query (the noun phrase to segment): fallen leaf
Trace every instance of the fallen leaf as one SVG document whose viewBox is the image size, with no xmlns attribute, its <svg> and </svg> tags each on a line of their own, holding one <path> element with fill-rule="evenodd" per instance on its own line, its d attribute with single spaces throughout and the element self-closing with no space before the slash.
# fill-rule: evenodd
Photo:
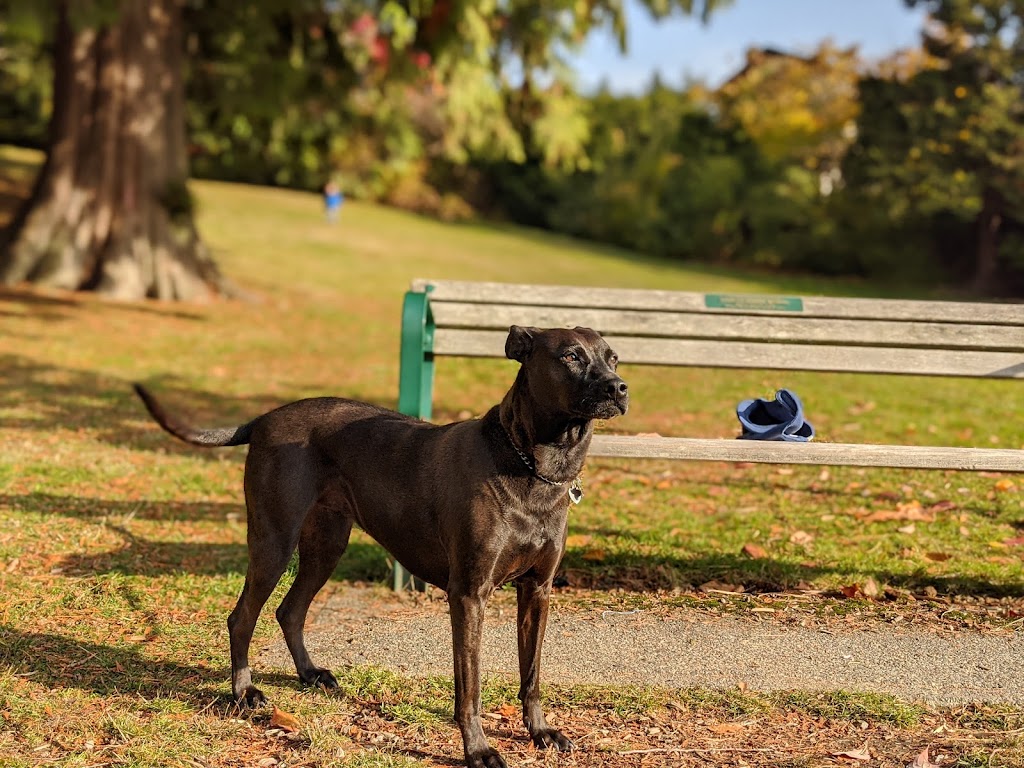
<svg viewBox="0 0 1024 768">
<path fill-rule="evenodd" d="M 844 586 L 840 588 L 841 593 L 846 597 L 851 599 L 855 597 L 860 589 L 860 586 L 857 584 L 851 584 L 853 585 Z"/>
<path fill-rule="evenodd" d="M 913 762 L 906 768 L 940 768 L 937 764 L 931 762 L 929 756 L 929 751 L 926 746 L 915 758 Z"/>
<path fill-rule="evenodd" d="M 880 593 L 880 588 L 876 581 L 872 578 L 868 578 L 860 589 L 863 595 L 869 598 L 876 598 Z"/>
<path fill-rule="evenodd" d="M 1012 480 L 1008 478 L 1004 478 L 996 482 L 994 485 L 995 490 L 1003 492 L 1014 490 L 1016 488 L 1015 484 Z"/>
<path fill-rule="evenodd" d="M 759 545 L 749 543 L 744 545 L 741 551 L 745 555 L 753 559 L 764 559 L 768 558 L 768 554 L 766 550 Z"/>
<path fill-rule="evenodd" d="M 299 731 L 300 727 L 298 719 L 293 715 L 275 707 L 270 722 L 271 727 L 276 727 L 288 733 L 294 733 Z"/>
<path fill-rule="evenodd" d="M 516 717 L 519 710 L 515 705 L 509 704 L 504 704 L 498 708 L 498 714 L 507 719 L 512 719 Z"/>
<path fill-rule="evenodd" d="M 916 525 L 912 523 L 905 526 L 898 527 L 897 531 L 904 534 L 911 534 L 915 533 L 916 529 Z"/>
<path fill-rule="evenodd" d="M 830 753 L 834 757 L 838 757 L 861 761 L 866 761 L 871 759 L 867 746 L 855 750 L 854 749 L 838 752 Z"/>
<path fill-rule="evenodd" d="M 802 546 L 806 546 L 813 542 L 814 536 L 802 530 L 798 530 L 789 537 L 790 542 Z"/>
<path fill-rule="evenodd" d="M 721 723 L 707 726 L 715 734 L 723 735 L 734 734 L 740 732 L 744 729 L 744 725 L 739 723 Z"/>
<path fill-rule="evenodd" d="M 928 508 L 928 510 L 934 513 L 953 510 L 957 508 L 957 504 L 949 500 L 941 500 L 931 504 Z"/>
<path fill-rule="evenodd" d="M 581 548 L 589 544 L 592 540 L 592 536 L 585 534 L 572 534 L 567 537 L 566 544 L 567 548 Z"/>
<path fill-rule="evenodd" d="M 873 512 L 862 518 L 863 522 L 906 521 L 934 522 L 934 505 L 927 510 L 924 509 L 919 501 L 915 499 L 909 502 L 896 504 L 896 510 L 880 510 Z"/>
<path fill-rule="evenodd" d="M 952 555 L 947 553 L 937 552 L 925 552 L 925 558 L 936 562 L 943 562 L 951 559 Z"/>
<path fill-rule="evenodd" d="M 584 560 L 593 561 L 603 561 L 606 554 L 603 549 L 589 549 L 582 556 Z"/>
<path fill-rule="evenodd" d="M 1015 538 L 1008 539 L 1001 542 L 1002 546 L 1009 547 L 1020 546 L 1024 545 L 1024 537 L 1013 537 Z"/>
<path fill-rule="evenodd" d="M 716 580 L 712 580 L 700 585 L 700 590 L 704 592 L 718 591 L 719 592 L 742 593 L 745 589 L 743 585 L 731 584 Z"/>
</svg>

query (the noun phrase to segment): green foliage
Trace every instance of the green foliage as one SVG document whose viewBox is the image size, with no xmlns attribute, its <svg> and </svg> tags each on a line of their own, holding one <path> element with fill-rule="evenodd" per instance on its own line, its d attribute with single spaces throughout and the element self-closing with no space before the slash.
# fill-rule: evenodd
<svg viewBox="0 0 1024 768">
<path fill-rule="evenodd" d="M 1024 291 L 1024 1 L 907 0 L 931 13 L 922 51 L 902 54 L 868 71 L 855 52 L 824 44 L 807 57 L 766 50 L 749 52 L 745 66 L 714 94 L 696 84 L 676 91 L 655 80 L 644 95 L 615 96 L 606 90 L 585 97 L 574 91 L 567 57 L 594 29 L 607 28 L 625 42 L 624 11 L 617 0 L 472 2 L 468 0 L 361 0 L 351 3 L 275 0 L 246 6 L 224 0 L 193 0 L 185 5 L 189 148 L 193 171 L 201 176 L 312 189 L 335 177 L 349 196 L 376 199 L 442 218 L 463 218 L 478 210 L 534 225 L 676 259 L 900 279 L 973 281 L 977 291 Z M 51 104 L 47 42 L 52 36 L 53 8 L 26 0 L 0 0 L 0 138 L 41 145 Z M 724 3 L 644 0 L 654 17 L 686 12 L 705 18 Z M 76 4 L 75 24 L 100 24 L 117 13 L 118 0 Z"/>
<path fill-rule="evenodd" d="M 932 236 L 924 243 L 927 253 L 957 273 L 974 278 L 974 288 L 984 293 L 995 288 L 997 276 L 1021 275 L 1018 239 L 1024 219 L 1024 97 L 1020 80 L 1024 74 L 1024 3 L 998 0 L 916 0 L 910 4 L 926 6 L 933 18 L 924 39 L 929 65 L 906 77 L 871 77 L 860 86 L 863 110 L 858 141 L 847 159 L 847 177 L 860 187 L 859 204 L 887 210 L 893 230 L 924 221 Z M 953 240 L 964 244 L 973 230 L 977 238 L 957 255 L 946 248 L 950 228 L 959 235 Z M 1000 260 L 999 251 L 1003 241 L 1008 247 Z"/>
<path fill-rule="evenodd" d="M 47 117 L 50 109 L 52 72 L 45 47 L 54 22 L 50 8 L 42 11 L 26 0 L 0 0 L 0 141 L 42 147 L 45 141 Z"/>
</svg>

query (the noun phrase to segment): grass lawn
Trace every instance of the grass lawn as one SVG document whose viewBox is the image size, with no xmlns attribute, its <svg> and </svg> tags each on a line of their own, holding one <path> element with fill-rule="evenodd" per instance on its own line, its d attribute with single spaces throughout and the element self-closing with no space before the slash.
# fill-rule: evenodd
<svg viewBox="0 0 1024 768">
<path fill-rule="evenodd" d="M 244 448 L 205 452 L 176 443 L 150 422 L 129 386 L 144 381 L 167 403 L 203 424 L 234 424 L 296 397 L 336 394 L 393 406 L 397 397 L 399 316 L 402 294 L 413 277 L 733 291 L 875 295 L 900 293 L 867 284 L 730 272 L 679 265 L 512 227 L 443 224 L 379 207 L 347 201 L 337 225 L 325 223 L 317 195 L 202 181 L 196 184 L 200 229 L 227 273 L 251 298 L 204 305 L 108 304 L 87 296 L 10 289 L 0 295 L 0 766 L 452 765 L 462 749 L 450 720 L 451 680 L 406 680 L 376 669 L 341 670 L 343 696 L 302 691 L 287 678 L 260 679 L 272 700 L 303 723 L 297 735 L 272 726 L 270 712 L 237 713 L 229 700 L 226 619 L 241 587 L 245 565 L 245 523 L 240 491 Z M 909 620 L 944 631 L 1018 632 L 1024 612 L 1021 536 L 1024 478 L 961 473 L 592 460 L 585 476 L 587 499 L 573 510 L 565 576 L 554 611 L 599 603 L 611 608 L 657 603 L 695 612 L 746 615 L 770 599 L 778 622 L 866 624 Z M 527 750 L 510 709 L 515 686 L 493 680 L 485 703 L 499 743 L 515 764 L 626 765 L 831 765 L 828 744 L 860 745 L 869 734 L 879 765 L 906 765 L 925 744 L 940 745 L 952 766 L 1024 765 L 1019 712 L 980 707 L 951 712 L 866 695 L 763 695 L 739 691 L 553 689 L 553 717 L 577 734 L 591 733 L 591 750 L 577 758 L 547 758 Z M 1024 447 L 1021 421 L 1006 414 L 1021 398 L 1020 383 L 776 372 L 623 367 L 634 403 L 628 416 L 607 425 L 617 430 L 728 438 L 736 434 L 735 403 L 785 386 L 799 392 L 821 440 Z M 441 360 L 434 411 L 439 421 L 481 413 L 502 395 L 515 373 L 511 361 Z M 357 533 L 330 589 L 352 581 L 384 582 L 387 558 L 368 538 Z M 0 155 L 0 206 L 25 193 L 37 156 L 5 149 Z M 279 631 L 267 609 L 253 645 Z M 668 733 L 695 739 L 688 747 L 665 748 Z M 710 581 L 738 596 L 701 590 Z"/>
</svg>

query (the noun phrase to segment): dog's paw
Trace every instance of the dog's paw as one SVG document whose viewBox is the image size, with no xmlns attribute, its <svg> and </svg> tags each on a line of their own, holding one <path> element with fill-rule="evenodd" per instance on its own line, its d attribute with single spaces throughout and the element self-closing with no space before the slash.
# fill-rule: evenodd
<svg viewBox="0 0 1024 768">
<path fill-rule="evenodd" d="M 546 728 L 531 734 L 532 740 L 536 747 L 543 749 L 553 748 L 559 751 L 567 752 L 575 749 L 574 743 L 556 729 L 550 728 Z"/>
<path fill-rule="evenodd" d="M 236 702 L 239 707 L 244 708 L 257 708 L 267 704 L 267 699 L 264 693 L 259 689 L 249 684 L 241 693 L 236 695 Z"/>
<path fill-rule="evenodd" d="M 300 675 L 300 679 L 303 684 L 313 687 L 322 688 L 326 690 L 330 690 L 338 688 L 338 682 L 329 669 L 321 668 L 314 668 Z"/>
<path fill-rule="evenodd" d="M 481 752 L 474 754 L 467 754 L 466 763 L 468 768 L 507 768 L 507 763 L 495 749 L 489 747 Z"/>
</svg>

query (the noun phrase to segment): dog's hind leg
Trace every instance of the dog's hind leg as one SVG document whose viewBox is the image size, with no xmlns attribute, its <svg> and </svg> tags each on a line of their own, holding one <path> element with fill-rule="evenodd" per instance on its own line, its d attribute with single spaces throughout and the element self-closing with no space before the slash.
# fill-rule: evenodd
<svg viewBox="0 0 1024 768">
<path fill-rule="evenodd" d="M 261 610 L 276 586 L 287 566 L 295 546 L 294 536 L 289 542 L 262 542 L 258 549 L 250 548 L 250 559 L 244 586 L 236 606 L 228 618 L 232 673 L 232 688 L 235 699 L 240 705 L 254 707 L 266 703 L 266 696 L 252 682 L 248 653 L 254 629 Z"/>
<path fill-rule="evenodd" d="M 330 577 L 347 546 L 353 523 L 353 519 L 342 511 L 322 504 L 317 504 L 305 519 L 298 543 L 299 557 L 298 573 L 293 584 L 277 610 L 276 615 L 295 664 L 299 680 L 308 685 L 321 685 L 327 688 L 337 688 L 337 682 L 330 670 L 314 665 L 305 646 L 303 634 L 305 620 L 311 602 Z"/>
<path fill-rule="evenodd" d="M 267 702 L 264 694 L 253 685 L 248 655 L 254 629 L 261 611 L 283 574 L 296 547 L 304 521 L 316 501 L 316 486 L 309 474 L 298 461 L 287 467 L 261 465 L 262 460 L 252 449 L 247 459 L 245 489 L 248 517 L 247 535 L 249 559 L 244 587 L 235 608 L 228 617 L 233 694 L 240 705 L 256 706 Z"/>
</svg>

